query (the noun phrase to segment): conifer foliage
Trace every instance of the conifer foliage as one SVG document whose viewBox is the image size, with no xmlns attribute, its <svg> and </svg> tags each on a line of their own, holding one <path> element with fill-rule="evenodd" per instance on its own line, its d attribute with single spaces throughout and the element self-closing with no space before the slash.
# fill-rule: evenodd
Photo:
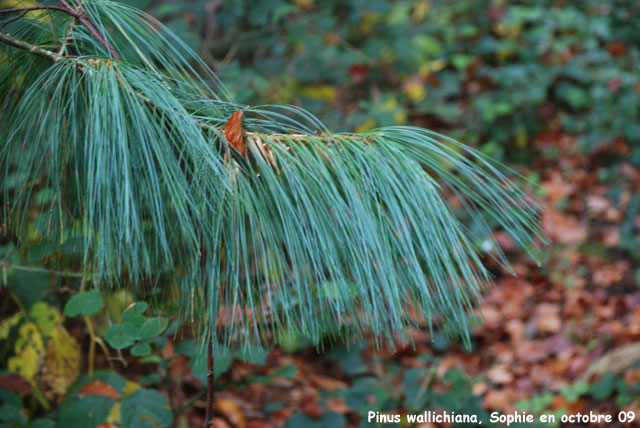
<svg viewBox="0 0 640 428">
<path fill-rule="evenodd" d="M 21 185 L 4 187 L 0 224 L 20 242 L 37 237 L 55 243 L 59 249 L 46 262 L 82 269 L 101 287 L 136 287 L 176 303 L 183 316 L 198 320 L 214 343 L 257 344 L 285 334 L 299 334 L 318 342 L 326 335 L 357 335 L 370 331 L 377 340 L 393 342 L 407 327 L 438 322 L 461 334 L 468 331 L 470 310 L 491 277 L 481 261 L 481 248 L 493 248 L 489 254 L 508 268 L 508 263 L 490 231 L 500 227 L 535 258 L 539 231 L 536 204 L 503 175 L 504 168 L 470 148 L 435 132 L 413 127 L 386 127 L 359 134 L 331 132 L 309 113 L 292 106 L 247 106 L 235 104 L 211 70 L 179 39 L 151 17 L 128 6 L 107 0 L 68 1 L 26 8 L 0 9 L 0 167 L 5 181 L 10 177 Z M 33 196 L 43 188 L 51 189 L 51 198 L 40 212 L 33 214 Z M 36 234 L 27 227 L 35 214 L 42 226 Z"/>
</svg>

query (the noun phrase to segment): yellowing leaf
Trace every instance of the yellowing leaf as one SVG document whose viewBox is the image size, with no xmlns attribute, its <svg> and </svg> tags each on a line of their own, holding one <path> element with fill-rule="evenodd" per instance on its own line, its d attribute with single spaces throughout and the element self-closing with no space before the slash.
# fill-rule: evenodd
<svg viewBox="0 0 640 428">
<path fill-rule="evenodd" d="M 360 133 L 365 132 L 375 127 L 377 124 L 376 120 L 372 118 L 369 118 L 355 129 L 355 132 Z"/>
<path fill-rule="evenodd" d="M 129 291 L 121 289 L 109 295 L 106 299 L 106 310 L 109 316 L 113 321 L 118 323 L 122 322 L 122 314 L 134 301 L 133 295 Z"/>
<path fill-rule="evenodd" d="M 17 313 L 9 318 L 5 319 L 0 322 L 0 340 L 5 340 L 8 338 L 11 328 L 17 325 L 23 317 L 23 313 Z"/>
<path fill-rule="evenodd" d="M 214 408 L 219 412 L 224 415 L 227 420 L 231 422 L 234 427 L 239 428 L 246 428 L 246 420 L 244 415 L 238 405 L 233 399 L 225 397 L 221 397 L 216 399 Z"/>
<path fill-rule="evenodd" d="M 360 29 L 363 34 L 367 35 L 371 33 L 375 25 L 383 19 L 382 15 L 365 10 L 364 10 L 362 14 L 362 20 L 360 25 Z"/>
<path fill-rule="evenodd" d="M 527 145 L 528 141 L 528 135 L 526 129 L 522 127 L 520 127 L 517 132 L 516 137 L 516 144 L 518 148 L 523 148 Z"/>
<path fill-rule="evenodd" d="M 313 5 L 314 1 L 315 0 L 294 0 L 294 3 L 301 8 L 307 8 Z"/>
<path fill-rule="evenodd" d="M 503 22 L 499 22 L 494 25 L 494 30 L 499 36 L 511 39 L 516 39 L 519 35 L 523 27 L 519 24 L 512 24 L 510 25 Z"/>
<path fill-rule="evenodd" d="M 391 110 L 395 109 L 398 105 L 397 99 L 394 97 L 388 97 L 380 107 L 384 110 Z"/>
<path fill-rule="evenodd" d="M 423 82 L 421 79 L 411 78 L 404 85 L 403 89 L 408 98 L 413 102 L 418 102 L 424 99 L 427 95 L 427 91 Z"/>
<path fill-rule="evenodd" d="M 317 99 L 325 101 L 334 101 L 337 96 L 337 92 L 336 88 L 330 85 L 319 85 L 315 86 L 310 86 L 302 89 L 301 94 L 310 98 Z"/>
<path fill-rule="evenodd" d="M 112 424 L 120 424 L 121 420 L 121 412 L 120 403 L 116 402 L 114 406 L 112 407 L 110 411 L 107 419 L 107 423 Z"/>
<path fill-rule="evenodd" d="M 21 353 L 11 357 L 8 360 L 7 366 L 8 370 L 18 374 L 27 380 L 33 385 L 35 376 L 38 371 L 40 356 L 35 349 L 31 347 L 26 347 Z"/>
<path fill-rule="evenodd" d="M 50 336 L 58 323 L 59 323 L 61 317 L 57 309 L 45 302 L 36 302 L 31 307 L 29 311 L 29 316 L 34 320 L 40 331 L 45 338 Z"/>
<path fill-rule="evenodd" d="M 123 391 L 123 395 L 126 396 L 133 394 L 136 391 L 142 387 L 138 384 L 134 382 L 128 381 L 126 381 L 125 386 Z"/>
<path fill-rule="evenodd" d="M 428 13 L 431 7 L 430 2 L 426 1 L 419 1 L 414 7 L 412 14 L 412 19 L 414 23 L 418 23 L 422 22 Z"/>
<path fill-rule="evenodd" d="M 340 35 L 335 31 L 330 31 L 325 34 L 324 39 L 325 44 L 326 44 L 330 46 L 334 46 L 338 44 L 341 40 Z"/>
<path fill-rule="evenodd" d="M 61 326 L 53 330 L 51 337 L 47 344 L 46 351 L 41 366 L 41 371 L 39 375 L 39 381 L 42 390 L 46 398 L 60 402 L 71 385 L 79 374 L 81 357 L 80 352 L 80 347 L 74 338 Z"/>
<path fill-rule="evenodd" d="M 399 110 L 394 113 L 394 119 L 395 123 L 400 125 L 405 124 L 406 124 L 408 120 L 407 113 L 403 110 Z"/>
<path fill-rule="evenodd" d="M 42 337 L 35 323 L 29 322 L 24 324 L 19 328 L 18 337 L 14 346 L 15 355 L 8 359 L 7 367 L 11 371 L 17 373 L 33 384 L 35 376 L 38 370 L 40 362 L 44 349 Z"/>
<path fill-rule="evenodd" d="M 425 77 L 434 72 L 441 71 L 447 64 L 446 60 L 442 59 L 437 59 L 435 60 L 427 61 L 420 66 L 419 70 L 419 74 L 424 77 Z"/>
<path fill-rule="evenodd" d="M 33 7 L 38 5 L 38 2 L 31 0 L 2 0 L 0 3 L 0 9 L 8 8 L 14 8 Z M 26 17 L 35 18 L 43 14 L 43 10 L 32 10 L 25 15 Z"/>
<path fill-rule="evenodd" d="M 37 355 L 42 355 L 44 348 L 41 334 L 36 324 L 32 322 L 28 322 L 19 327 L 18 337 L 15 343 L 14 348 L 15 354 L 17 355 L 21 354 L 24 350 L 29 348 L 34 350 Z"/>
</svg>

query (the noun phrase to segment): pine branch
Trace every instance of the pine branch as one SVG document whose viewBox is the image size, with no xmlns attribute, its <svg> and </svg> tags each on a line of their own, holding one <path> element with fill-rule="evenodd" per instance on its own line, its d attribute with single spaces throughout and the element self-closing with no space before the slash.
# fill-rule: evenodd
<svg viewBox="0 0 640 428">
<path fill-rule="evenodd" d="M 491 231 L 500 226 L 535 258 L 540 231 L 536 204 L 503 175 L 504 168 L 476 151 L 442 135 L 416 127 L 388 127 L 361 134 L 333 134 L 308 112 L 289 106 L 247 107 L 235 104 L 208 86 L 216 76 L 176 37 L 149 16 L 115 1 L 93 0 L 78 9 L 101 34 L 112 28 L 108 39 L 123 59 L 105 58 L 103 44 L 85 30 L 70 40 L 80 57 L 64 56 L 41 46 L 51 39 L 48 31 L 29 19 L 17 34 L 28 34 L 31 44 L 2 32 L 0 40 L 13 47 L 0 65 L 5 81 L 21 75 L 16 102 L 2 102 L 4 150 L 0 150 L 0 168 L 24 179 L 25 185 L 4 192 L 12 210 L 3 214 L 27 225 L 35 191 L 45 187 L 54 191 L 60 226 L 57 237 L 79 239 L 79 250 L 96 270 L 96 281 L 132 284 L 167 276 L 178 282 L 181 313 L 200 320 L 214 347 L 223 344 L 254 345 L 280 334 L 297 334 L 317 343 L 345 332 L 360 337 L 369 329 L 378 341 L 394 342 L 395 333 L 411 326 L 434 325 L 440 320 L 456 328 L 451 331 L 468 338 L 469 315 L 491 275 L 481 260 L 480 243 L 491 242 L 495 252 L 489 255 L 509 266 Z M 225 141 L 225 120 L 238 109 L 247 113 L 234 130 L 245 138 L 246 159 L 231 151 L 235 163 L 222 148 Z M 15 47 L 53 62 L 46 69 L 14 52 Z M 449 201 L 452 193 L 462 203 L 453 208 Z M 206 253 L 206 266 L 197 258 Z M 28 229 L 14 231 L 20 237 Z"/>
<path fill-rule="evenodd" d="M 71 60 L 75 62 L 81 71 L 83 71 L 102 62 L 101 60 L 84 60 L 72 57 L 62 55 L 58 53 L 35 46 L 25 41 L 13 37 L 8 34 L 4 34 L 0 32 L 0 41 L 15 47 L 32 53 L 48 59 L 55 63 L 60 61 Z M 312 136 L 328 144 L 336 141 L 336 135 L 283 133 L 267 133 L 244 130 L 243 135 L 249 138 L 268 138 L 274 141 L 285 145 L 292 141 L 306 141 Z M 212 125 L 191 116 L 191 120 L 201 129 L 205 131 L 212 131 L 220 134 L 224 132 L 224 127 Z M 376 135 L 383 135 L 378 132 L 377 133 L 355 134 L 344 134 L 366 143 L 371 141 L 371 136 Z M 153 105 L 153 101 L 141 93 L 136 92 L 137 96 L 146 103 Z"/>
<path fill-rule="evenodd" d="M 10 36 L 10 35 L 0 32 L 0 40 L 4 43 L 22 50 L 30 52 L 34 54 L 48 59 L 55 63 L 66 59 L 68 58 L 64 56 L 52 51 L 36 46 L 24 41 Z"/>
</svg>

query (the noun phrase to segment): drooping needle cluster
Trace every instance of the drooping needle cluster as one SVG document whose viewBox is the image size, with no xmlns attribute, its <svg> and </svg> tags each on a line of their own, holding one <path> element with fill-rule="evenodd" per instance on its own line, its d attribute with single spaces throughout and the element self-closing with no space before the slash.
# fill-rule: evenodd
<svg viewBox="0 0 640 428">
<path fill-rule="evenodd" d="M 0 14 L 0 114 L 2 118 L 0 168 L 5 177 L 14 176 L 22 185 L 5 189 L 1 222 L 20 240 L 27 240 L 32 197 L 40 189 L 49 188 L 53 197 L 37 214 L 41 226 L 36 235 L 64 250 L 48 261 L 70 262 L 66 254 L 76 254 L 99 283 L 151 287 L 177 304 L 185 316 L 198 317 L 218 341 L 261 342 L 277 335 L 297 333 L 319 342 L 326 334 L 373 332 L 376 338 L 393 342 L 397 333 L 413 325 L 440 323 L 452 326 L 457 333 L 468 331 L 468 315 L 490 276 L 479 255 L 480 243 L 491 242 L 495 259 L 509 266 L 491 232 L 502 227 L 534 258 L 539 233 L 536 204 L 504 176 L 497 165 L 477 152 L 435 132 L 413 127 L 388 127 L 361 134 L 334 134 L 308 113 L 292 106 L 247 107 L 235 104 L 212 73 L 180 40 L 152 18 L 130 7 L 106 0 L 93 1 Z M 235 112 L 235 137 L 224 129 Z M 461 209 L 453 209 L 448 198 L 456 198 Z"/>
</svg>

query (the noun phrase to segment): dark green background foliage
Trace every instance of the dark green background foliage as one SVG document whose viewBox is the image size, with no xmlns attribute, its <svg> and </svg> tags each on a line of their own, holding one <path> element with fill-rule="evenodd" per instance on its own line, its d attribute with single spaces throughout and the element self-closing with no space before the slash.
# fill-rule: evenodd
<svg viewBox="0 0 640 428">
<path fill-rule="evenodd" d="M 578 138 L 585 156 L 608 151 L 593 168 L 612 200 L 617 200 L 626 181 L 618 172 L 621 160 L 640 166 L 640 3 L 634 0 L 582 1 L 525 0 L 407 1 L 370 0 L 222 1 L 211 3 L 205 0 L 182 4 L 148 0 L 135 2 L 159 17 L 210 63 L 240 103 L 288 102 L 302 105 L 325 121 L 330 129 L 359 130 L 400 123 L 416 124 L 444 132 L 507 163 L 526 164 L 541 147 L 533 144 L 536 137 L 548 136 L 544 157 L 554 160 L 562 156 L 557 143 L 563 133 Z M 634 195 L 625 211 L 619 247 L 639 259 L 640 251 L 633 220 L 640 212 L 640 198 Z M 616 139 L 624 141 L 629 149 L 615 151 Z"/>
<path fill-rule="evenodd" d="M 577 1 L 526 0 L 517 2 L 478 0 L 457 1 L 301 0 L 200 1 L 183 4 L 148 1 L 133 2 L 151 10 L 213 65 L 239 102 L 301 103 L 335 129 L 382 126 L 416 120 L 438 130 L 451 129 L 459 140 L 480 145 L 489 154 L 525 160 L 526 147 L 535 134 L 544 130 L 560 130 L 579 135 L 587 152 L 621 137 L 634 144 L 632 159 L 640 163 L 640 73 L 640 3 L 633 0 Z"/>
<path fill-rule="evenodd" d="M 635 0 L 585 1 L 533 0 L 396 1 L 372 0 L 201 0 L 188 2 L 143 0 L 125 2 L 150 12 L 175 32 L 213 68 L 239 104 L 289 103 L 304 106 L 335 131 L 362 131 L 380 126 L 417 125 L 440 131 L 518 168 L 528 167 L 532 181 L 540 179 L 531 158 L 557 165 L 565 156 L 558 141 L 566 137 L 579 139 L 579 154 L 593 174 L 593 184 L 607 188 L 606 195 L 615 207 L 628 184 L 620 172 L 624 165 L 640 166 L 640 2 Z M 0 363 L 5 367 L 23 323 L 35 321 L 26 315 L 11 325 L 11 315 L 45 301 L 67 316 L 63 323 L 82 345 L 83 368 L 62 401 L 47 413 L 32 394 L 21 395 L 0 387 L 0 426 L 84 426 L 96 428 L 117 402 L 109 397 L 79 395 L 78 390 L 91 380 L 105 381 L 118 392 L 121 421 L 136 427 L 150 415 L 159 426 L 170 426 L 184 409 L 159 394 L 170 395 L 168 368 L 175 359 L 186 359 L 194 377 L 204 384 L 206 368 L 198 338 L 176 338 L 180 323 L 165 318 L 181 312 L 133 300 L 164 301 L 152 284 L 145 284 L 133 296 L 97 300 L 94 290 L 68 297 L 80 287 L 80 278 L 53 275 L 37 272 L 3 271 L 2 323 L 6 340 L 0 343 Z M 486 422 L 487 405 L 470 390 L 485 379 L 454 370 L 436 376 L 435 369 L 443 357 L 458 346 L 443 335 L 430 337 L 429 352 L 415 357 L 420 363 L 414 368 L 385 357 L 368 357 L 366 343 L 335 347 L 314 362 L 338 367 L 343 387 L 319 393 L 320 419 L 297 411 L 286 423 L 286 428 L 337 427 L 361 423 L 368 410 L 384 412 L 445 409 L 480 414 Z M 516 409 L 536 413 L 557 411 L 554 401 L 561 397 L 571 404 L 581 399 L 596 405 L 626 407 L 638 396 L 640 383 L 609 372 L 593 383 L 577 382 L 556 390 L 530 390 L 530 399 L 518 402 Z M 219 389 L 243 388 L 252 383 L 271 385 L 276 379 L 297 377 L 297 365 L 270 370 L 267 349 L 229 350 L 218 347 L 215 370 Z M 585 243 L 573 253 L 628 261 L 639 279 L 640 246 L 637 239 L 640 196 L 635 192 L 621 209 L 620 240 L 614 249 L 597 242 Z M 56 253 L 77 261 L 82 255 L 73 241 L 59 248 L 56 236 L 49 242 L 29 243 L 21 255 L 12 241 L 0 240 L 0 264 L 44 265 Z M 85 316 L 96 324 L 96 332 L 129 366 L 118 374 L 98 370 L 93 377 L 86 376 L 87 339 L 81 319 Z M 287 356 L 305 353 L 310 340 L 285 331 L 275 343 Z M 35 195 L 30 209 L 43 210 L 55 196 L 46 187 Z M 257 365 L 254 378 L 234 377 L 232 368 L 240 361 Z M 44 234 L 48 217 L 27 218 L 31 235 Z M 267 420 L 288 404 L 270 396 L 264 407 Z M 327 401 L 341 398 L 351 410 L 346 417 L 328 408 Z M 132 372 L 144 388 L 123 392 Z M 19 178 L 3 177 L 0 190 L 20 186 Z M 586 277 L 592 272 L 567 261 L 568 269 Z M 563 273 L 555 265 L 539 270 L 550 278 Z M 160 351 L 175 339 L 174 354 L 166 358 Z M 568 201 L 562 200 L 553 208 L 564 212 Z M 89 418 L 86 413 L 88 406 L 100 409 Z M 572 170 L 562 171 L 565 180 L 571 182 Z M 470 354 L 481 351 L 474 340 Z M 594 347 L 614 339 L 599 338 Z M 326 288 L 330 294 L 343 283 Z M 159 87 L 157 99 L 165 95 Z"/>
</svg>

